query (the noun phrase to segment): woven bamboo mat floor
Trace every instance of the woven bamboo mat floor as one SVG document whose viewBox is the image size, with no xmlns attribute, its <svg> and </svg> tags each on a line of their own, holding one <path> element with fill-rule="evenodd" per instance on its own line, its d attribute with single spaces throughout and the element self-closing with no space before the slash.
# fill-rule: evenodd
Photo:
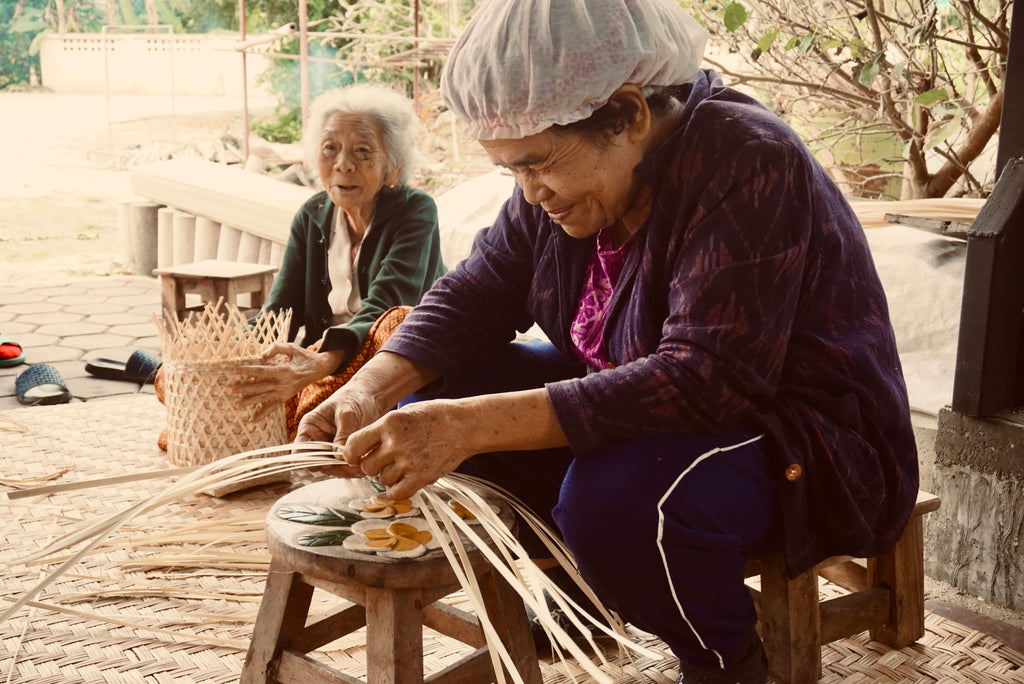
<svg viewBox="0 0 1024 684">
<path fill-rule="evenodd" d="M 283 483 L 218 499 L 200 495 L 178 501 L 133 520 L 111 537 L 112 545 L 98 549 L 37 595 L 34 602 L 0 625 L 0 682 L 42 684 L 168 682 L 236 682 L 262 592 L 268 557 L 261 537 L 267 508 L 290 488 Z M 14 491 L 16 482 L 56 475 L 55 483 L 110 477 L 168 468 L 164 454 L 154 446 L 165 412 L 152 396 L 134 395 L 100 401 L 0 411 L 0 492 Z M 893 652 L 862 635 L 828 645 L 823 652 L 823 682 L 1024 682 L 1024 656 L 993 637 L 929 612 L 925 637 L 912 646 Z M 83 520 L 94 520 L 124 508 L 162 489 L 163 480 L 145 480 L 126 484 L 64 491 L 53 495 L 0 500 L 0 530 L 5 540 L 0 609 L 33 588 L 55 565 L 39 566 L 17 562 Z M 648 634 L 635 633 L 636 638 L 665 657 L 621 663 L 612 652 L 614 666 L 608 670 L 619 682 L 674 682 L 676 662 L 662 643 Z M 319 651 L 324 662 L 356 677 L 365 677 L 364 634 L 356 631 Z M 467 647 L 430 632 L 425 635 L 425 668 L 431 673 L 463 656 Z M 582 668 L 542 663 L 547 683 L 588 681 Z M 316 594 L 315 601 L 326 610 L 329 598 Z"/>
</svg>

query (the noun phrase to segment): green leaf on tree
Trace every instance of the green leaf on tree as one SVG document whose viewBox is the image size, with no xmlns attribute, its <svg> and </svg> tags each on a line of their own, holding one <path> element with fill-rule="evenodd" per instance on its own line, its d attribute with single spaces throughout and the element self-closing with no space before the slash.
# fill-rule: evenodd
<svg viewBox="0 0 1024 684">
<path fill-rule="evenodd" d="M 812 33 L 808 33 L 800 39 L 799 43 L 798 48 L 800 52 L 805 53 L 809 52 L 814 43 L 815 35 Z"/>
<path fill-rule="evenodd" d="M 933 124 L 926 137 L 923 148 L 927 150 L 934 148 L 951 138 L 958 132 L 961 127 L 963 116 L 962 110 L 957 112 L 947 120 L 939 121 Z"/>
<path fill-rule="evenodd" d="M 926 107 L 941 101 L 948 100 L 948 94 L 945 88 L 935 88 L 924 92 L 915 97 L 915 103 Z"/>
<path fill-rule="evenodd" d="M 49 30 L 44 30 L 35 36 L 31 42 L 29 48 L 29 56 L 35 56 L 38 54 L 42 44 L 50 32 Z"/>
<path fill-rule="evenodd" d="M 726 28 L 729 32 L 734 32 L 746 22 L 748 16 L 746 7 L 737 2 L 731 2 L 725 9 L 723 16 L 723 21 Z"/>
<path fill-rule="evenodd" d="M 757 43 L 757 50 L 764 52 L 768 51 L 777 38 L 780 31 L 776 28 L 760 37 Z"/>
<path fill-rule="evenodd" d="M 873 83 L 878 75 L 879 67 L 876 62 L 871 62 L 861 66 L 858 76 L 858 80 L 864 85 L 870 87 Z"/>
<path fill-rule="evenodd" d="M 860 59 L 867 51 L 867 45 L 861 39 L 851 39 L 848 44 L 851 56 L 855 59 Z"/>
</svg>

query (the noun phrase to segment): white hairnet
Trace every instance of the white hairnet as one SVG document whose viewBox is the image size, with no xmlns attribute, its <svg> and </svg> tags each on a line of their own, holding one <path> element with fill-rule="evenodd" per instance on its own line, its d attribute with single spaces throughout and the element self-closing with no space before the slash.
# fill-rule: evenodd
<svg viewBox="0 0 1024 684">
<path fill-rule="evenodd" d="M 449 54 L 442 76 L 441 89 L 448 106 L 465 125 L 467 135 L 478 140 L 520 138 L 540 132 L 554 124 L 565 124 L 584 119 L 608 101 L 613 92 L 624 84 L 667 86 L 692 82 L 699 67 L 708 33 L 672 0 L 487 0 L 478 10 Z"/>
</svg>

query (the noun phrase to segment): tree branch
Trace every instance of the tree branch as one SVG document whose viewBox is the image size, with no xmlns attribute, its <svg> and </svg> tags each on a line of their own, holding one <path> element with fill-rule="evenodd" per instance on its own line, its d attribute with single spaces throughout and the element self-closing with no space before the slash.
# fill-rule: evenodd
<svg viewBox="0 0 1024 684">
<path fill-rule="evenodd" d="M 982 115 L 969 130 L 964 142 L 957 148 L 955 154 L 964 166 L 968 165 L 979 156 L 1000 125 L 1003 96 L 1003 92 L 999 91 L 992 100 Z M 928 181 L 926 188 L 929 197 L 941 197 L 952 187 L 961 173 L 955 164 L 947 162 Z"/>
</svg>

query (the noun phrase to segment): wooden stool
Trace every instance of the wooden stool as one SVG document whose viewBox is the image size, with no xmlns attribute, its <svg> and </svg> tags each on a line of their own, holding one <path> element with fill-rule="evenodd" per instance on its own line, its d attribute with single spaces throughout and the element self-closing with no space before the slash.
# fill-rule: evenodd
<svg viewBox="0 0 1024 684">
<path fill-rule="evenodd" d="M 347 550 L 340 546 L 308 547 L 298 546 L 296 539 L 311 528 L 279 519 L 274 512 L 282 505 L 310 505 L 312 489 L 344 486 L 348 481 L 336 480 L 316 483 L 292 492 L 278 501 L 268 517 L 266 534 L 272 558 L 266 587 L 240 680 L 241 684 L 265 683 L 296 684 L 354 684 L 362 682 L 305 655 L 313 650 L 366 625 L 367 684 L 480 683 L 495 681 L 488 649 L 478 618 L 439 601 L 461 588 L 443 552 L 437 549 L 415 559 L 395 560 Z M 470 553 L 489 618 L 525 682 L 532 684 L 543 682 L 522 599 L 477 551 Z M 476 649 L 462 659 L 424 679 L 422 626 L 427 626 Z M 314 587 L 354 602 L 306 622 Z M 348 498 L 335 496 L 335 503 L 363 498 L 358 495 Z M 500 515 L 511 521 L 511 511 L 505 506 Z"/>
<path fill-rule="evenodd" d="M 222 297 L 226 303 L 237 305 L 237 295 L 247 293 L 251 294 L 250 308 L 260 308 L 268 295 L 278 266 L 210 260 L 204 260 L 199 262 L 168 267 L 154 270 L 152 274 L 160 276 L 162 310 L 174 313 L 178 320 L 183 320 L 189 311 L 185 303 L 185 294 L 199 294 L 203 302 L 215 303 Z"/>
<path fill-rule="evenodd" d="M 832 557 L 793 579 L 788 579 L 783 556 L 777 556 L 747 564 L 747 577 L 761 575 L 761 591 L 752 590 L 757 605 L 760 631 L 768 657 L 770 673 L 777 684 L 805 684 L 818 681 L 821 676 L 821 645 L 868 630 L 871 638 L 896 648 L 903 648 L 924 636 L 923 516 L 939 508 L 940 498 L 921 490 L 907 527 L 893 549 L 880 556 L 864 560 L 842 556 Z M 846 595 L 819 602 L 818 576 L 852 592 Z"/>
</svg>

